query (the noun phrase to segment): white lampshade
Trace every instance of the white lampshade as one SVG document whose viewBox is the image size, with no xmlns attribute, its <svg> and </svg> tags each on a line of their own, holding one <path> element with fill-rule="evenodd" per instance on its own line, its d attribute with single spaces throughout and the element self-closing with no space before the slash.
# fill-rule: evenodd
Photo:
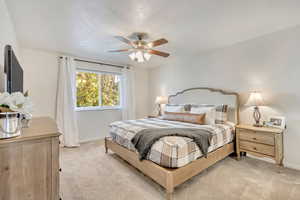
<svg viewBox="0 0 300 200">
<path fill-rule="evenodd" d="M 141 51 L 143 50 L 137 50 L 139 51 L 135 51 L 128 55 L 129 56 L 131 60 L 136 61 L 140 63 L 147 61 L 149 61 L 152 55 L 146 52 Z"/>
<path fill-rule="evenodd" d="M 136 57 L 136 53 L 135 52 L 131 52 L 133 53 L 129 54 L 130 59 L 134 61 L 135 61 Z"/>
<path fill-rule="evenodd" d="M 145 60 L 143 54 L 143 52 L 141 51 L 137 51 L 135 55 L 136 56 L 137 62 L 144 62 Z"/>
<path fill-rule="evenodd" d="M 265 104 L 264 101 L 264 100 L 260 92 L 252 92 L 250 95 L 248 100 L 246 104 L 244 105 L 249 106 L 263 106 Z"/>
<path fill-rule="evenodd" d="M 168 97 L 164 96 L 157 96 L 156 98 L 156 102 L 155 100 L 156 104 L 167 104 L 168 102 Z"/>
<path fill-rule="evenodd" d="M 144 57 L 148 62 L 150 60 L 151 56 L 151 54 L 150 54 L 146 52 L 145 54 L 144 52 Z"/>
</svg>

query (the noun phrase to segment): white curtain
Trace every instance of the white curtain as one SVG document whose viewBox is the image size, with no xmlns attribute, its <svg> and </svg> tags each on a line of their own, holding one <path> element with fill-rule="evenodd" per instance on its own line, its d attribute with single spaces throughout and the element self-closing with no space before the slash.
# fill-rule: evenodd
<svg viewBox="0 0 300 200">
<path fill-rule="evenodd" d="M 129 70 L 127 67 L 122 69 L 122 93 L 121 91 L 122 97 L 122 118 L 123 120 L 127 120 L 136 119 L 135 104 L 135 85 L 134 81 L 135 79 L 135 75 L 134 71 L 132 67 Z"/>
<path fill-rule="evenodd" d="M 75 86 L 76 82 L 76 68 L 75 63 L 73 58 L 67 56 L 63 56 L 60 60 L 59 69 L 58 87 L 57 96 L 57 100 L 56 119 L 59 131 L 63 134 L 62 141 L 63 145 L 67 147 L 74 147 L 79 146 L 79 135 L 75 110 L 75 102 L 76 93 L 75 95 L 76 90 Z"/>
</svg>

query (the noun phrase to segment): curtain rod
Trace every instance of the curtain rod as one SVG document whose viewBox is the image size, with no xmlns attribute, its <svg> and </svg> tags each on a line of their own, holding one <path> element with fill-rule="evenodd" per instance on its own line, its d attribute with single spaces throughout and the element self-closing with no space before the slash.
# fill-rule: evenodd
<svg viewBox="0 0 300 200">
<path fill-rule="evenodd" d="M 125 68 L 129 69 L 131 67 L 125 66 L 117 65 L 105 63 L 92 61 L 89 61 L 75 58 L 74 60 L 77 61 L 89 63 L 93 64 L 97 64 L 109 66 L 114 67 L 121 68 L 121 69 Z M 58 58 L 62 59 L 63 57 L 61 56 Z"/>
</svg>

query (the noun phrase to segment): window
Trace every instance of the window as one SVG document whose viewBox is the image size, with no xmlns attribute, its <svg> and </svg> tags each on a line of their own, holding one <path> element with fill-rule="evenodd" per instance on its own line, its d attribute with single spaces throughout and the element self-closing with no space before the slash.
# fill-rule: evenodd
<svg viewBox="0 0 300 200">
<path fill-rule="evenodd" d="M 121 75 L 113 73 L 96 72 L 92 71 L 84 70 L 78 70 L 76 74 L 76 96 L 77 94 L 76 102 L 77 110 L 84 110 L 105 109 L 120 108 L 121 97 L 120 93 L 121 85 Z"/>
</svg>

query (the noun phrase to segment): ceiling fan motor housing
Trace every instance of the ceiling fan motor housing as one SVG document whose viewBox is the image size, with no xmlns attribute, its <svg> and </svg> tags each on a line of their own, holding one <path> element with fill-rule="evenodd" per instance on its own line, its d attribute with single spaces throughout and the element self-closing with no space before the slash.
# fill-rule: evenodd
<svg viewBox="0 0 300 200">
<path fill-rule="evenodd" d="M 133 40 L 142 40 L 149 39 L 149 35 L 147 33 L 143 32 L 135 32 L 133 33 L 127 37 Z"/>
<path fill-rule="evenodd" d="M 137 48 L 141 49 L 145 49 L 146 45 L 147 47 L 147 42 L 146 42 L 142 40 L 138 40 L 133 42 L 136 46 Z"/>
<path fill-rule="evenodd" d="M 148 33 L 136 32 L 129 36 L 130 40 L 125 37 L 119 36 L 115 36 L 117 39 L 131 46 L 132 47 L 127 49 L 113 50 L 109 52 L 132 52 L 129 56 L 132 60 L 136 60 L 139 62 L 143 62 L 146 60 L 148 61 L 152 55 L 150 54 L 165 57 L 167 57 L 171 54 L 151 49 L 154 47 L 162 45 L 168 43 L 167 39 L 162 38 L 151 42 L 147 42 L 144 40 L 149 38 Z"/>
</svg>

